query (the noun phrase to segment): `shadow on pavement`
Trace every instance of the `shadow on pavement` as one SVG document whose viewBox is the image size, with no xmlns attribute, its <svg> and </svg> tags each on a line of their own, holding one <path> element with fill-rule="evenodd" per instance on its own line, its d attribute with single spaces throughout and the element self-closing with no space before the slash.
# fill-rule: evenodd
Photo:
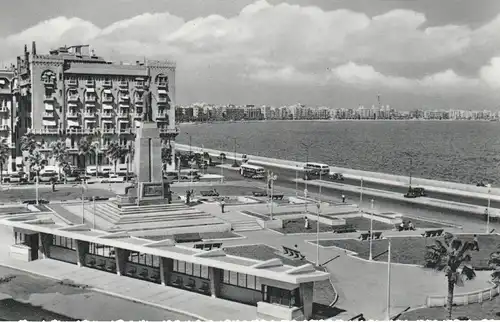
<svg viewBox="0 0 500 322">
<path fill-rule="evenodd" d="M 52 320 L 67 321 L 77 321 L 75 319 L 62 315 L 46 310 L 40 307 L 31 305 L 31 304 L 19 302 L 13 299 L 5 299 L 0 301 L 0 320 L 7 321 L 25 320 L 32 321 L 48 321 Z"/>
<path fill-rule="evenodd" d="M 336 307 L 332 307 L 322 304 L 317 303 L 313 303 L 313 315 L 312 319 L 317 320 L 325 320 L 329 318 L 334 317 L 346 311 L 344 310 Z"/>
</svg>

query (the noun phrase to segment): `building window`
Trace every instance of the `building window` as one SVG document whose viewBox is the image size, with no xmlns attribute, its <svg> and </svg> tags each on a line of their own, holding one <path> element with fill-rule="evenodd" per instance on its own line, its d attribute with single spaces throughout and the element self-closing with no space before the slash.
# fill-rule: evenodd
<svg viewBox="0 0 500 322">
<path fill-rule="evenodd" d="M 173 271 L 179 273 L 187 275 L 205 279 L 209 279 L 209 271 L 207 266 L 203 266 L 203 265 L 186 262 L 184 261 L 174 260 L 173 263 Z"/>
<path fill-rule="evenodd" d="M 115 252 L 113 247 L 99 244 L 91 243 L 89 245 L 89 253 L 91 254 L 100 256 L 108 258 L 114 258 Z"/>
<path fill-rule="evenodd" d="M 15 244 L 26 244 L 26 234 L 19 232 L 15 232 Z"/>
<path fill-rule="evenodd" d="M 155 268 L 159 268 L 160 266 L 159 261 L 159 257 L 157 256 L 152 255 L 148 254 L 142 254 L 138 252 L 130 252 L 128 259 L 129 262 L 142 265 L 145 266 Z"/>
<path fill-rule="evenodd" d="M 53 239 L 52 244 L 53 246 L 57 246 L 63 248 L 74 250 L 76 250 L 76 241 L 70 238 L 68 238 L 60 236 L 53 235 Z"/>
<path fill-rule="evenodd" d="M 290 307 L 300 307 L 301 305 L 300 298 L 299 289 L 289 290 L 279 288 L 271 286 L 266 286 L 265 288 L 264 301 L 268 303 L 282 305 Z"/>
<path fill-rule="evenodd" d="M 262 287 L 259 277 L 254 276 L 236 272 L 224 270 L 222 276 L 222 283 L 236 286 L 244 288 L 252 289 L 260 291 Z"/>
</svg>

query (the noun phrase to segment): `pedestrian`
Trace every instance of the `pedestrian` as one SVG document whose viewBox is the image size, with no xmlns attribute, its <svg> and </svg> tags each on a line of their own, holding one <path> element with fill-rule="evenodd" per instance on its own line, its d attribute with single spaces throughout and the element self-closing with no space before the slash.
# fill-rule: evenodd
<svg viewBox="0 0 500 322">
<path fill-rule="evenodd" d="M 345 200 L 346 198 L 344 194 L 342 194 L 342 203 L 345 203 Z"/>
<path fill-rule="evenodd" d="M 221 205 L 221 209 L 222 213 L 224 213 L 225 207 L 225 202 L 223 198 L 220 204 Z"/>
<path fill-rule="evenodd" d="M 305 229 L 309 229 L 310 228 L 309 223 L 309 221 L 307 217 L 305 219 Z"/>
<path fill-rule="evenodd" d="M 415 230 L 415 228 L 412 222 L 413 221 L 409 221 L 408 226 L 409 230 L 413 230 L 411 231 Z"/>
<path fill-rule="evenodd" d="M 474 248 L 471 250 L 474 250 L 479 251 L 479 247 L 478 238 L 476 234 L 474 236 Z"/>
<path fill-rule="evenodd" d="M 55 192 L 55 180 L 52 180 L 52 192 Z"/>
<path fill-rule="evenodd" d="M 190 203 L 191 191 L 187 190 L 186 193 L 186 204 L 189 204 Z"/>
<path fill-rule="evenodd" d="M 401 222 L 399 226 L 399 231 L 403 231 L 405 229 L 405 225 L 404 222 Z"/>
</svg>

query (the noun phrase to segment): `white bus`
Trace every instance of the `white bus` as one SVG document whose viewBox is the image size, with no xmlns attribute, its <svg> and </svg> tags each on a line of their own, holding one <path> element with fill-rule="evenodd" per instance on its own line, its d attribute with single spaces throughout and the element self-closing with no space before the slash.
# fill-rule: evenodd
<svg viewBox="0 0 500 322">
<path fill-rule="evenodd" d="M 242 164 L 240 168 L 240 173 L 242 176 L 254 179 L 263 179 L 265 176 L 265 170 L 263 167 L 252 165 L 246 164 Z"/>
<path fill-rule="evenodd" d="M 328 175 L 330 171 L 330 167 L 326 164 L 310 162 L 309 162 L 304 165 L 304 169 L 305 171 L 309 171 L 314 170 L 323 175 Z"/>
</svg>

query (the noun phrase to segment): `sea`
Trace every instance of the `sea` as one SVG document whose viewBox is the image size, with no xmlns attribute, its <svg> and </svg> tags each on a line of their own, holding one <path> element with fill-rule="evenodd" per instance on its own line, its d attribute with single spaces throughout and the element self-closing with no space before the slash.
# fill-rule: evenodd
<svg viewBox="0 0 500 322">
<path fill-rule="evenodd" d="M 484 121 L 431 121 L 339 120 L 337 121 L 275 121 L 181 124 L 177 141 L 184 144 L 189 144 L 190 138 L 193 146 L 232 151 L 236 150 L 240 153 L 305 162 L 306 161 L 326 163 L 332 166 L 401 175 L 409 175 L 411 169 L 412 175 L 416 177 L 472 184 L 482 181 L 494 184 L 500 184 L 500 123 Z"/>
</svg>

